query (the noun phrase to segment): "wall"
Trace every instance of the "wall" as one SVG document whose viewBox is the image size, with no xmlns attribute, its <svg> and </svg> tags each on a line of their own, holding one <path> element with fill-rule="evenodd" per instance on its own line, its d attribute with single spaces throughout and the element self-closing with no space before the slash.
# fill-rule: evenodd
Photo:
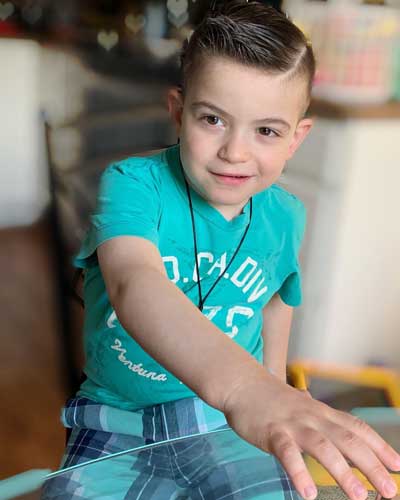
<svg viewBox="0 0 400 500">
<path fill-rule="evenodd" d="M 39 95 L 40 67 L 40 50 L 39 45 L 31 41 L 1 39 L 0 44 L 0 58 L 2 65 L 0 84 L 0 108 L 1 112 L 0 143 L 0 227 L 29 224 L 37 219 L 48 201 L 47 174 L 46 169 L 44 139 L 40 117 Z"/>
</svg>

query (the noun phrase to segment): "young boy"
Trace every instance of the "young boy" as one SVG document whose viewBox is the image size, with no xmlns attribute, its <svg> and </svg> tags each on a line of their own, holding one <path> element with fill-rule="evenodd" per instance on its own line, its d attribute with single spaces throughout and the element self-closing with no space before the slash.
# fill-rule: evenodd
<svg viewBox="0 0 400 500">
<path fill-rule="evenodd" d="M 227 6 L 210 14 L 193 33 L 182 57 L 183 87 L 169 91 L 168 103 L 180 143 L 152 156 L 126 159 L 109 167 L 102 178 L 96 211 L 76 264 L 84 269 L 86 380 L 63 412 L 64 423 L 72 430 L 63 463 L 64 467 L 143 444 L 219 428 L 228 423 L 242 438 L 277 457 L 301 496 L 312 499 L 317 493 L 301 456 L 302 451 L 315 456 L 330 472 L 352 500 L 366 498 L 366 492 L 344 458 L 351 460 L 386 498 L 396 495 L 386 468 L 400 470 L 400 458 L 374 431 L 352 416 L 336 411 L 287 385 L 285 378 L 287 347 L 293 307 L 301 302 L 298 254 L 304 230 L 305 216 L 302 202 L 275 184 L 285 165 L 311 129 L 312 121 L 304 116 L 309 103 L 315 65 L 312 50 L 300 31 L 283 15 L 257 2 L 227 2 Z M 218 479 L 218 489 L 209 487 L 218 475 L 191 455 L 202 474 L 171 479 L 160 472 L 150 456 L 130 467 L 132 478 L 118 498 L 170 499 L 183 487 L 188 498 L 248 498 L 232 489 L 229 479 Z M 44 498 L 85 498 L 84 477 L 75 475 L 66 486 L 48 485 Z M 192 450 L 209 464 L 207 453 Z"/>
</svg>

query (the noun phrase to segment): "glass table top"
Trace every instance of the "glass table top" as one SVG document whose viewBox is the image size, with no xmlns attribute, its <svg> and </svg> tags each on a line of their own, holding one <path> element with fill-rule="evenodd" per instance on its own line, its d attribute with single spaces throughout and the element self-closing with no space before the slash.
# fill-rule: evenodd
<svg viewBox="0 0 400 500">
<path fill-rule="evenodd" d="M 77 498 L 104 500 L 121 500 L 127 498 L 137 498 L 157 500 L 180 499 L 207 500 L 222 499 L 227 500 L 234 499 L 297 500 L 301 498 L 294 490 L 279 462 L 271 455 L 265 453 L 246 442 L 230 429 L 224 429 L 141 447 L 110 455 L 46 475 L 41 490 L 24 497 L 8 496 L 0 483 L 0 499 L 15 498 L 27 500 L 40 499 L 47 500 L 72 498 L 72 494 L 81 494 Z M 400 452 L 400 409 L 388 408 L 362 408 L 351 411 L 376 429 L 396 450 Z M 331 484 L 320 470 L 314 470 L 311 463 L 311 473 L 319 488 L 319 500 L 334 500 L 346 498 L 339 489 Z M 399 476 L 394 474 L 395 479 L 400 487 Z M 375 498 L 375 494 L 371 490 L 370 499 Z M 24 491 L 30 491 L 28 485 Z"/>
</svg>

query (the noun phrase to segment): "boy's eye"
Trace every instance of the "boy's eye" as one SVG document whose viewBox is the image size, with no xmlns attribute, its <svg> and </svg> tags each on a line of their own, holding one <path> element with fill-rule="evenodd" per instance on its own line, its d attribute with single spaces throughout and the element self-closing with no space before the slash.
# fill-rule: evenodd
<svg viewBox="0 0 400 500">
<path fill-rule="evenodd" d="M 259 130 L 261 134 L 261 135 L 269 137 L 278 137 L 279 135 L 278 133 L 271 129 L 267 127 L 261 127 Z"/>
<path fill-rule="evenodd" d="M 217 125 L 220 120 L 217 116 L 211 115 L 207 115 L 202 117 L 202 119 L 208 123 L 210 125 Z"/>
</svg>

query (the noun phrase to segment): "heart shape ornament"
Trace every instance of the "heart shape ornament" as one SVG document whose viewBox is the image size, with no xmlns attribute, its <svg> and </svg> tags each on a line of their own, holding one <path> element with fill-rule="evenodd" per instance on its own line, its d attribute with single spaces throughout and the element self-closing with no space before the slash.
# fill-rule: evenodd
<svg viewBox="0 0 400 500">
<path fill-rule="evenodd" d="M 113 31 L 102 31 L 98 33 L 97 38 L 98 43 L 106 50 L 108 51 L 112 49 L 117 44 L 119 40 L 119 36 L 117 32 L 112 30 Z"/>
<path fill-rule="evenodd" d="M 185 13 L 177 17 L 172 14 L 173 13 L 168 13 L 168 17 L 169 21 L 177 28 L 181 28 L 189 19 L 189 16 L 187 12 L 185 12 Z"/>
<path fill-rule="evenodd" d="M 125 24 L 129 30 L 136 34 L 144 27 L 145 23 L 145 16 L 141 15 L 128 14 L 125 18 Z"/>
<path fill-rule="evenodd" d="M 41 18 L 42 14 L 42 8 L 38 5 L 30 7 L 25 7 L 22 11 L 22 15 L 25 20 L 30 24 L 32 25 L 34 24 Z"/>
<path fill-rule="evenodd" d="M 183 14 L 187 13 L 188 7 L 188 1 L 186 0 L 168 0 L 167 3 L 167 8 L 172 15 L 176 18 L 180 18 Z"/>
<path fill-rule="evenodd" d="M 11 2 L 1 3 L 0 1 L 0 20 L 4 21 L 13 14 L 14 10 L 14 6 Z"/>
</svg>

